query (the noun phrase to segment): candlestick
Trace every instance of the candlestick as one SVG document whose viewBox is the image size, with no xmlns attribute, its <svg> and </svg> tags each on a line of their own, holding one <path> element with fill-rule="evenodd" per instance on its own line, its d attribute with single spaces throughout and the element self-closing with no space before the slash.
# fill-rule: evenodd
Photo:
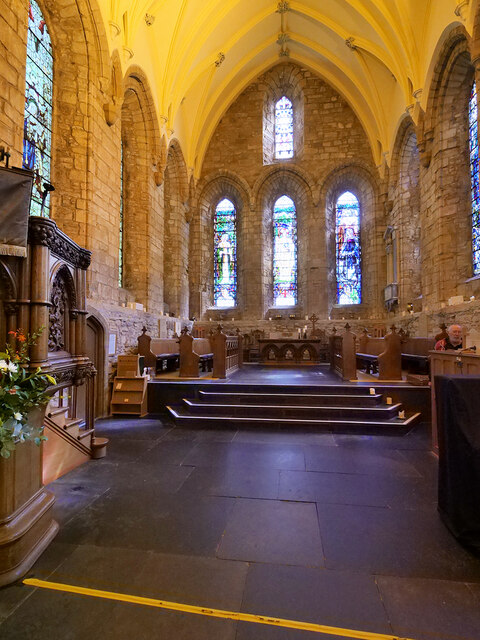
<svg viewBox="0 0 480 640">
<path fill-rule="evenodd" d="M 393 401 L 391 397 L 387 397 L 386 400 L 386 404 L 388 405 L 392 405 Z"/>
</svg>

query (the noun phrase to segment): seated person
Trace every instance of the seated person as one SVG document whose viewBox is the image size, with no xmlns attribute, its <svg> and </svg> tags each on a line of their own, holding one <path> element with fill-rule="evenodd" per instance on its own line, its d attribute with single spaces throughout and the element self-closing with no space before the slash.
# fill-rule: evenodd
<svg viewBox="0 0 480 640">
<path fill-rule="evenodd" d="M 448 337 L 440 340 L 435 344 L 435 350 L 441 351 L 450 350 L 460 350 L 463 348 L 462 337 L 462 327 L 459 325 L 450 325 L 447 330 Z"/>
</svg>

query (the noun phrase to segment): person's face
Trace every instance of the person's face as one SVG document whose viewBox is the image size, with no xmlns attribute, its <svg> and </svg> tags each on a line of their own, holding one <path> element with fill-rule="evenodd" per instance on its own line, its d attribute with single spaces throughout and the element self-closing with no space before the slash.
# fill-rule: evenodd
<svg viewBox="0 0 480 640">
<path fill-rule="evenodd" d="M 462 331 L 461 327 L 457 325 L 454 325 L 450 327 L 449 326 L 448 333 L 450 341 L 453 345 L 455 345 L 459 344 L 462 340 Z"/>
</svg>

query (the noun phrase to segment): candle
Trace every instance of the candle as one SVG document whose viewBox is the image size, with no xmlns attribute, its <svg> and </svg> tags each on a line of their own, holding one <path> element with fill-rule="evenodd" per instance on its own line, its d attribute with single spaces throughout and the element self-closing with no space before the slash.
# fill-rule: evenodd
<svg viewBox="0 0 480 640">
<path fill-rule="evenodd" d="M 473 295 L 470 297 L 470 301 L 474 301 L 475 300 L 475 296 Z"/>
<path fill-rule="evenodd" d="M 209 319 L 210 323 L 212 320 L 212 319 L 210 316 Z"/>
<path fill-rule="evenodd" d="M 371 388 L 369 389 L 370 395 L 375 395 L 375 388 Z"/>
<path fill-rule="evenodd" d="M 387 397 L 386 400 L 386 404 L 388 405 L 392 405 L 393 402 L 391 397 Z"/>
<path fill-rule="evenodd" d="M 400 419 L 405 419 L 405 411 L 403 410 L 401 412 L 400 410 L 398 416 L 399 418 Z"/>
<path fill-rule="evenodd" d="M 235 318 L 233 316 L 232 318 L 232 322 L 234 322 Z"/>
<path fill-rule="evenodd" d="M 272 317 L 269 317 L 268 320 L 271 321 L 272 321 Z"/>
<path fill-rule="evenodd" d="M 304 319 L 308 321 L 308 317 L 310 316 L 306 315 L 305 317 L 306 318 Z"/>
</svg>

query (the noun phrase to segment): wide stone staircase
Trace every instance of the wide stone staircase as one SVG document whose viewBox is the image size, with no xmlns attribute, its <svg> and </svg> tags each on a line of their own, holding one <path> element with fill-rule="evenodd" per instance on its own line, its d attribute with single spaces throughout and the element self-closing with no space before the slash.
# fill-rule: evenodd
<svg viewBox="0 0 480 640">
<path fill-rule="evenodd" d="M 401 402 L 395 402 L 385 393 L 378 389 L 371 393 L 369 387 L 331 385 L 313 388 L 266 386 L 258 387 L 258 390 L 244 390 L 239 386 L 222 391 L 203 389 L 196 390 L 194 398 L 183 398 L 181 403 L 168 405 L 167 409 L 178 425 L 193 427 L 265 427 L 310 428 L 320 431 L 370 433 L 384 433 L 399 434 L 409 430 L 422 417 L 419 412 L 405 409 Z"/>
</svg>

